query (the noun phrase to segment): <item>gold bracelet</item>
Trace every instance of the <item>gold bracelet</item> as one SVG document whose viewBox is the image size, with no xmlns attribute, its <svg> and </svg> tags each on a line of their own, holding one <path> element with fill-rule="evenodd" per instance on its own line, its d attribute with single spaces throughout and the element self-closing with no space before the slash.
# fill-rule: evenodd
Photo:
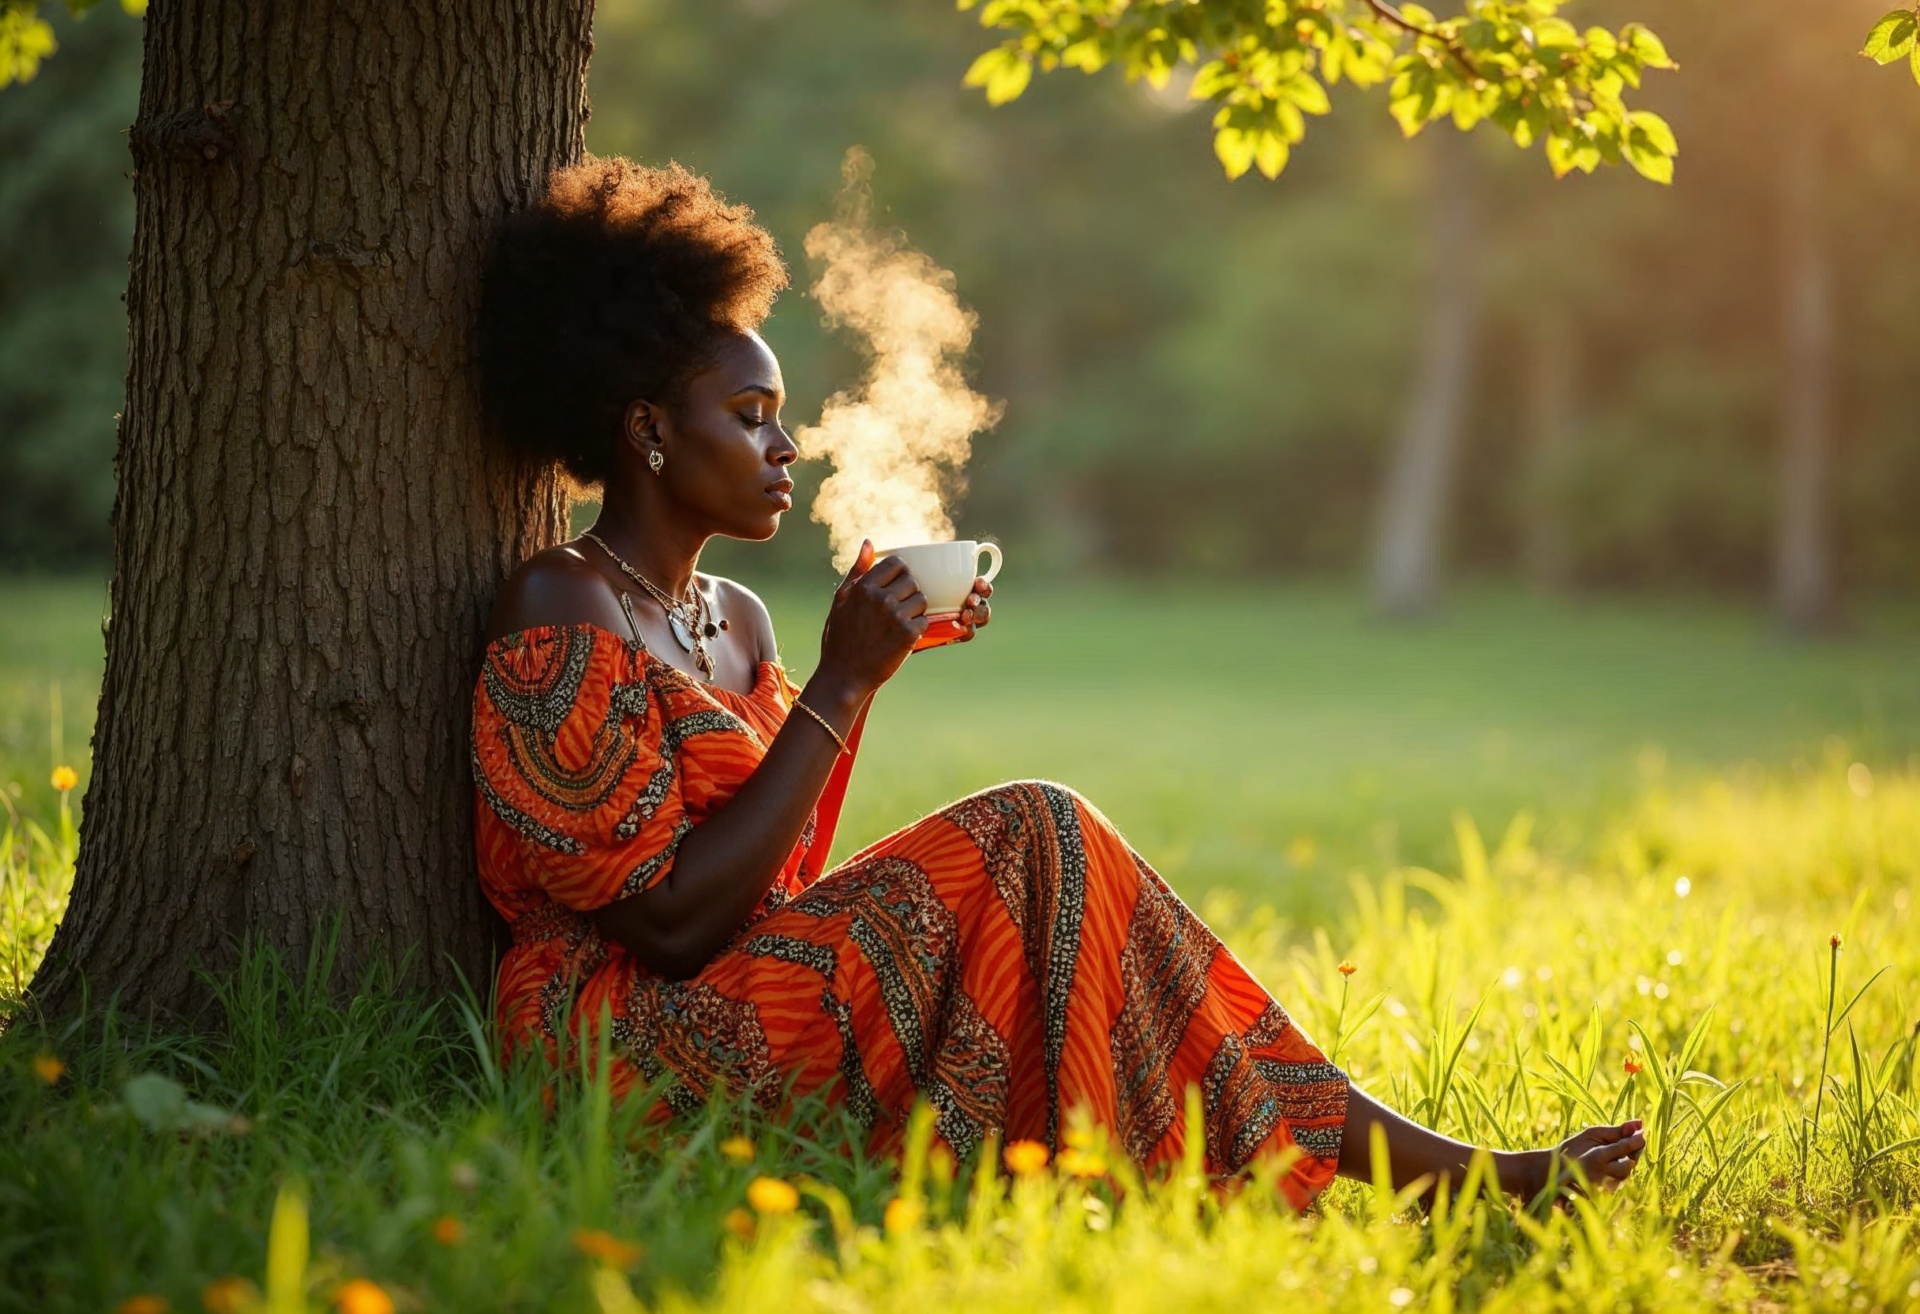
<svg viewBox="0 0 1920 1314">
<path fill-rule="evenodd" d="M 804 711 L 821 725 L 837 743 L 842 753 L 851 753 L 846 740 L 836 731 L 826 719 L 796 696 L 793 700 L 793 706 L 797 707 Z"/>
</svg>

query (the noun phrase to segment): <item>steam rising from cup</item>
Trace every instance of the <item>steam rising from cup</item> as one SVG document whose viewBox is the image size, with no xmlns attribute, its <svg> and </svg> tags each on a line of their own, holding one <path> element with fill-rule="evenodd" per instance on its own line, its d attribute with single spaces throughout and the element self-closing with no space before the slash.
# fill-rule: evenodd
<svg viewBox="0 0 1920 1314">
<path fill-rule="evenodd" d="M 974 435 L 998 423 L 1005 405 L 971 390 L 959 366 L 979 318 L 955 296 L 955 277 L 923 254 L 907 247 L 898 231 L 877 232 L 871 225 L 871 157 L 857 145 L 845 155 L 834 220 L 817 224 L 805 234 L 805 251 L 825 265 L 811 289 L 828 327 L 849 327 L 856 333 L 869 364 L 860 386 L 828 397 L 818 424 L 799 428 L 794 439 L 806 458 L 826 456 L 836 471 L 823 481 L 811 507 L 811 518 L 827 526 L 836 573 L 849 568 L 864 537 L 880 545 L 952 540 L 955 530 L 947 508 L 966 489 L 965 468 Z"/>
</svg>

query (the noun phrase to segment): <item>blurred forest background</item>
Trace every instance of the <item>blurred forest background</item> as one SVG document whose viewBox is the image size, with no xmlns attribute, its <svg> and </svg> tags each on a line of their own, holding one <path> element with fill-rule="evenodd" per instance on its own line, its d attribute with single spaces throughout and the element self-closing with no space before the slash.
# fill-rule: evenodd
<svg viewBox="0 0 1920 1314">
<path fill-rule="evenodd" d="M 872 153 L 877 214 L 955 274 L 961 299 L 980 313 L 971 377 L 1009 405 L 1002 426 L 978 439 L 957 524 L 1067 572 L 1372 576 L 1376 600 L 1416 610 L 1448 575 L 1522 576 L 1554 589 L 1703 588 L 1749 595 L 1808 625 L 1835 618 L 1846 595 L 1912 593 L 1920 582 L 1919 260 L 1912 259 L 1920 94 L 1855 55 L 1874 6 L 1756 0 L 1738 12 L 1698 0 L 1580 6 L 1580 22 L 1652 21 L 1682 68 L 1650 79 L 1642 102 L 1671 121 L 1682 143 L 1676 184 L 1659 188 L 1622 167 L 1554 182 L 1538 152 L 1438 126 L 1407 143 L 1377 95 L 1341 94 L 1278 180 L 1222 178 L 1205 112 L 1184 90 L 1060 72 L 998 110 L 959 80 L 991 37 L 947 3 L 601 0 L 591 75 L 590 149 L 698 168 L 775 232 L 796 276 L 765 330 L 787 373 L 789 428 L 813 421 L 825 396 L 860 377 L 853 345 L 819 325 L 801 234 L 830 213 L 843 151 L 856 142 Z M 0 103 L 0 570 L 107 573 L 115 432 L 126 367 L 124 304 L 133 210 L 124 135 L 139 93 L 141 24 L 107 8 L 77 20 L 50 6 L 61 50 Z M 723 573 L 817 575 L 827 554 L 824 528 L 795 515 L 769 549 L 718 543 L 705 564 Z M 828 470 L 800 467 L 802 507 Z"/>
</svg>

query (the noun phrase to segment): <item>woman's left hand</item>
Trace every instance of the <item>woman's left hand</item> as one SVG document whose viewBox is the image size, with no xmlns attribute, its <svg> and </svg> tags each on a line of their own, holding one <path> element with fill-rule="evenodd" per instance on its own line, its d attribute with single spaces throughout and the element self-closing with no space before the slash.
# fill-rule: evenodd
<svg viewBox="0 0 1920 1314">
<path fill-rule="evenodd" d="M 993 591 L 992 586 L 984 577 L 976 577 L 973 582 L 972 589 L 960 613 L 960 622 L 966 629 L 966 633 L 957 642 L 971 641 L 977 629 L 990 623 L 990 605 L 987 601 Z"/>
</svg>

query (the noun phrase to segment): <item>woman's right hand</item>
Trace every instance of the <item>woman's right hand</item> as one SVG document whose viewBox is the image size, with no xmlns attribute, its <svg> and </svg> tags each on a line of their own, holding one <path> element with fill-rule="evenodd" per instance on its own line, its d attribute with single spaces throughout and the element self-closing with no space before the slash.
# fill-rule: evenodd
<svg viewBox="0 0 1920 1314">
<path fill-rule="evenodd" d="M 871 539 L 863 540 L 859 553 L 835 592 L 822 634 L 821 669 L 846 682 L 855 695 L 864 698 L 893 676 L 928 627 L 927 600 L 903 561 L 893 554 L 876 562 Z"/>
</svg>

